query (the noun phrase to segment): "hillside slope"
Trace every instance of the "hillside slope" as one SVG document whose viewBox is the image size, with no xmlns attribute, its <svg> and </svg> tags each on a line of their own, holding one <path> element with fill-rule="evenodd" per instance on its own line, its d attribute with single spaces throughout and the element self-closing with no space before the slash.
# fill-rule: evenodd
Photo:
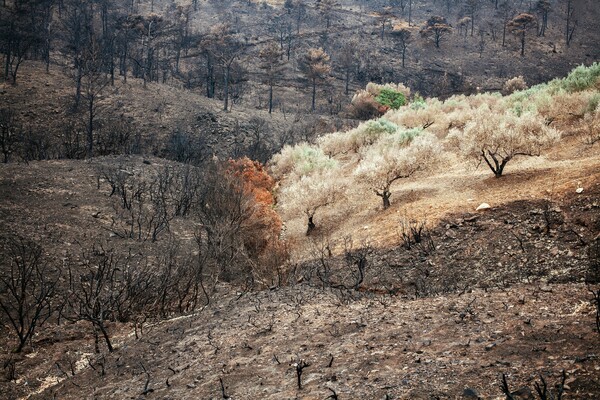
<svg viewBox="0 0 600 400">
<path fill-rule="evenodd" d="M 598 335 L 591 331 L 591 318 L 585 290 L 581 285 L 553 285 L 535 288 L 518 286 L 507 290 L 475 291 L 459 296 L 454 295 L 411 301 L 400 298 L 373 297 L 347 303 L 332 293 L 301 286 L 240 296 L 226 295 L 196 315 L 146 328 L 147 332 L 138 340 L 124 333 L 119 340 L 119 349 L 114 355 L 94 356 L 83 346 L 77 353 L 60 343 L 51 346 L 55 355 L 51 363 L 34 352 L 26 363 L 37 363 L 37 370 L 52 368 L 45 386 L 61 381 L 31 399 L 49 399 L 55 396 L 66 399 L 96 398 L 101 399 L 145 398 L 210 399 L 324 399 L 335 393 L 341 398 L 398 399 L 471 398 L 502 399 L 499 376 L 506 373 L 511 390 L 527 387 L 533 392 L 533 382 L 544 376 L 550 387 L 560 382 L 561 370 L 566 372 L 565 399 L 593 399 L 600 393 L 598 346 Z M 302 361 L 308 364 L 302 375 L 302 389 L 298 389 L 295 365 Z M 69 358 L 81 365 L 72 377 L 68 369 Z M 35 388 L 39 383 L 32 380 L 28 386 Z M 78 338 L 71 345 L 82 346 Z"/>
<path fill-rule="evenodd" d="M 600 393 L 598 348 L 600 338 L 593 328 L 594 312 L 586 286 L 580 283 L 589 274 L 587 246 L 600 232 L 600 181 L 596 156 L 582 155 L 565 164 L 548 166 L 537 174 L 526 171 L 508 175 L 505 180 L 493 180 L 494 189 L 503 193 L 485 213 L 462 212 L 467 194 L 449 197 L 443 189 L 412 200 L 416 205 L 443 203 L 432 222 L 431 235 L 437 249 L 424 259 L 419 249 L 406 250 L 389 231 L 397 222 L 394 209 L 375 218 L 356 213 L 349 221 L 348 226 L 368 225 L 373 237 L 386 238 L 369 255 L 361 290 L 321 289 L 311 264 L 297 265 L 290 282 L 306 282 L 266 291 L 240 292 L 238 288 L 218 284 L 209 304 L 192 315 L 145 326 L 137 339 L 131 324 L 109 324 L 117 352 L 95 354 L 89 325 L 77 324 L 48 325 L 39 331 L 25 355 L 9 355 L 10 341 L 2 340 L 4 362 L 15 362 L 17 381 L 3 380 L 0 385 L 9 398 L 135 398 L 153 396 L 180 398 L 222 398 L 220 378 L 227 396 L 246 399 L 323 399 L 335 392 L 341 397 L 393 398 L 402 399 L 467 398 L 473 390 L 483 398 L 501 399 L 500 375 L 505 372 L 512 390 L 532 386 L 541 373 L 550 385 L 560 382 L 560 371 L 566 370 L 566 395 L 573 399 L 595 398 Z M 148 168 L 139 157 L 109 157 L 83 161 L 49 161 L 2 165 L 0 213 L 4 229 L 35 238 L 57 257 L 99 241 L 118 247 L 132 244 L 110 234 L 111 202 L 105 187 L 96 189 L 99 165 L 120 165 L 128 169 Z M 354 273 L 354 264 L 325 254 L 325 261 L 331 266 L 334 278 L 345 271 Z M 309 364 L 302 376 L 303 389 L 297 389 L 294 363 L 302 360 Z M 483 179 L 478 174 L 462 178 L 463 187 L 479 188 Z M 578 143 L 560 146 L 561 154 L 581 154 Z M 553 180 L 551 204 L 537 198 Z M 573 180 L 580 180 L 584 190 L 580 195 L 574 192 Z M 551 210 L 548 229 L 544 210 Z M 441 185 L 448 177 L 442 174 L 436 178 Z M 352 235 L 369 237 L 358 228 Z M 319 257 L 317 241 L 311 257 Z M 151 167 L 164 161 L 150 158 Z M 2 338 L 10 337 L 6 326 Z"/>
</svg>

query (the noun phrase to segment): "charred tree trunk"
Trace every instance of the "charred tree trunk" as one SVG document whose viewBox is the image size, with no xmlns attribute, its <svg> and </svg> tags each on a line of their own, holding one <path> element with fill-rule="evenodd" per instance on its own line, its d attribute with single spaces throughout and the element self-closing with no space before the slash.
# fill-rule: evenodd
<svg viewBox="0 0 600 400">
<path fill-rule="evenodd" d="M 345 72 L 345 94 L 348 95 L 349 93 L 349 86 L 350 74 L 350 70 L 348 67 Z"/>
<path fill-rule="evenodd" d="M 313 220 L 314 216 L 313 215 L 309 215 L 308 218 L 308 222 L 306 235 L 309 236 L 316 227 L 316 226 Z"/>
<path fill-rule="evenodd" d="M 224 86 L 223 90 L 223 94 L 224 100 L 223 98 L 224 104 L 223 109 L 224 111 L 228 111 L 228 103 L 229 87 L 230 69 L 230 65 L 232 64 L 228 64 L 225 68 L 224 80 L 223 84 Z"/>
<path fill-rule="evenodd" d="M 317 78 L 313 77 L 312 82 L 312 98 L 311 111 L 314 113 L 316 109 L 316 79 Z"/>
<path fill-rule="evenodd" d="M 87 154 L 88 158 L 91 158 L 93 154 L 93 136 L 94 112 L 95 100 L 92 94 L 88 100 L 88 116 L 87 139 Z"/>
<path fill-rule="evenodd" d="M 388 188 L 384 188 L 381 192 L 377 191 L 375 191 L 376 195 L 382 198 L 383 208 L 385 210 L 389 208 L 391 204 L 390 200 L 391 194 L 389 187 Z"/>
<path fill-rule="evenodd" d="M 269 86 L 269 114 L 273 113 L 272 112 L 273 104 L 273 83 L 271 82 Z"/>
</svg>

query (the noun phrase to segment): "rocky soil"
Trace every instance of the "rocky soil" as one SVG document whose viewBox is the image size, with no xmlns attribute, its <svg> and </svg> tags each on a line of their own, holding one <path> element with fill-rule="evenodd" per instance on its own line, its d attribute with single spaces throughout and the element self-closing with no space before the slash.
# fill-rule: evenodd
<svg viewBox="0 0 600 400">
<path fill-rule="evenodd" d="M 26 356 L 18 371 L 25 376 L 45 371 L 45 376 L 25 378 L 3 385 L 11 393 L 23 395 L 45 383 L 61 382 L 30 398 L 43 399 L 124 398 L 203 399 L 326 399 L 335 394 L 340 398 L 399 399 L 466 398 L 502 399 L 500 374 L 506 374 L 511 391 L 534 392 L 534 383 L 544 377 L 550 387 L 561 382 L 561 371 L 566 371 L 565 399 L 595 399 L 600 392 L 599 335 L 593 331 L 593 312 L 586 287 L 580 284 L 546 284 L 542 285 L 518 285 L 508 289 L 474 290 L 464 294 L 412 300 L 401 297 L 368 296 L 349 302 L 328 290 L 324 291 L 301 285 L 267 292 L 216 295 L 212 303 L 195 315 L 147 327 L 139 340 L 121 329 L 116 353 L 96 355 L 77 333 L 71 333 L 72 343 L 63 340 L 37 345 L 44 348 Z M 303 362 L 308 365 L 302 370 L 301 389 L 297 385 L 297 365 Z"/>
</svg>

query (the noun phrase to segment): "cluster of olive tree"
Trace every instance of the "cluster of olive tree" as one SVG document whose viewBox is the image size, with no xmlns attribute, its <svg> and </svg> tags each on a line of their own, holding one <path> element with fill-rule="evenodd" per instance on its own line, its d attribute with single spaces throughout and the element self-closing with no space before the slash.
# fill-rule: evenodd
<svg viewBox="0 0 600 400">
<path fill-rule="evenodd" d="M 436 99 L 424 99 L 415 94 L 404 106 L 387 111 L 383 117 L 367 121 L 348 131 L 331 133 L 317 138 L 313 144 L 303 143 L 284 149 L 271 160 L 271 169 L 280 182 L 278 207 L 289 214 L 304 213 L 308 220 L 308 234 L 315 228 L 314 218 L 316 211 L 327 207 L 340 215 L 340 210 L 350 208 L 358 209 L 365 203 L 356 194 L 373 192 L 381 198 L 384 211 L 392 205 L 391 198 L 399 181 L 421 178 L 436 171 L 437 167 L 459 163 L 461 159 L 487 168 L 498 178 L 502 177 L 508 164 L 516 158 L 539 156 L 559 141 L 563 132 L 580 135 L 586 144 L 593 145 L 599 141 L 600 101 L 597 90 L 600 79 L 600 64 L 576 67 L 568 76 L 529 88 L 519 77 L 508 81 L 505 95 L 498 93 L 483 93 L 469 96 L 457 95 L 444 100 Z"/>
</svg>

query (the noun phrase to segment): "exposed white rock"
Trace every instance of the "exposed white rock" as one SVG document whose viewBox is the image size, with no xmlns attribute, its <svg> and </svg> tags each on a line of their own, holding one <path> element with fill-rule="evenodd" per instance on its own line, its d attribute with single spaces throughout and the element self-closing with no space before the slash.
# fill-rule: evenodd
<svg viewBox="0 0 600 400">
<path fill-rule="evenodd" d="M 485 209 L 489 209 L 492 207 L 487 203 L 481 203 L 476 209 L 476 211 L 485 210 Z"/>
</svg>

